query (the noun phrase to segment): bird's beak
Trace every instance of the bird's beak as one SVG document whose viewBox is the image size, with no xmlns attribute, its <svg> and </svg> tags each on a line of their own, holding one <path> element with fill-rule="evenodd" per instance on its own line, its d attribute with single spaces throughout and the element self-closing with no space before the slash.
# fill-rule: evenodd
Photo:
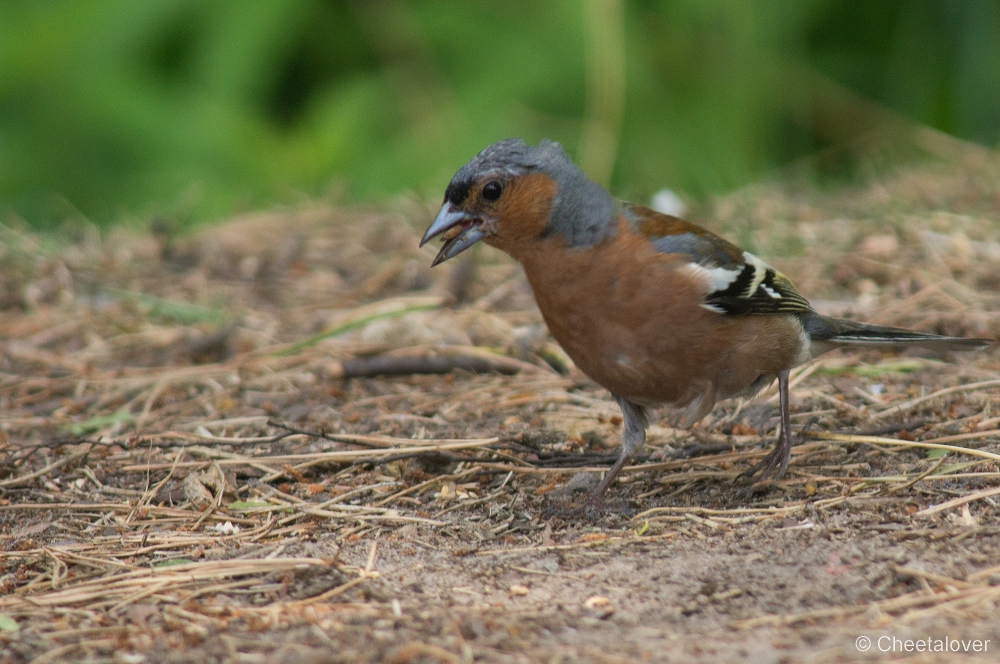
<svg viewBox="0 0 1000 664">
<path fill-rule="evenodd" d="M 420 243 L 421 247 L 436 236 L 446 234 L 445 241 L 432 263 L 432 267 L 461 253 L 486 236 L 481 227 L 485 218 L 472 215 L 455 207 L 451 202 L 445 202 L 435 219 L 425 233 Z"/>
</svg>

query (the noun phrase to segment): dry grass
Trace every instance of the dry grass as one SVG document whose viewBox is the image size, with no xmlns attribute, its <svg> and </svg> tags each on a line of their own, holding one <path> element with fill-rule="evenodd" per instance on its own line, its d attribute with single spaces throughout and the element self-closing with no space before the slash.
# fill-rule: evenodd
<svg viewBox="0 0 1000 664">
<path fill-rule="evenodd" d="M 621 420 L 610 397 L 587 381 L 547 336 L 518 268 L 489 248 L 431 273 L 428 253 L 414 249 L 428 211 L 409 203 L 394 213 L 313 208 L 251 216 L 185 239 L 118 230 L 102 237 L 87 230 L 53 248 L 29 233 L 4 229 L 0 372 L 0 588 L 0 661 L 288 660 L 485 661 L 629 660 L 640 656 L 714 659 L 784 648 L 795 658 L 853 659 L 841 635 L 864 629 L 977 629 L 1000 616 L 1000 520 L 994 499 L 1000 492 L 1000 382 L 996 357 L 987 353 L 948 364 L 924 357 L 827 356 L 794 374 L 794 425 L 808 427 L 784 480 L 741 501 L 731 480 L 763 454 L 776 424 L 773 392 L 750 404 L 725 404 L 692 431 L 674 429 L 668 412 L 652 428 L 648 455 L 626 470 L 606 512 L 584 510 L 582 491 L 614 459 Z M 773 259 L 822 310 L 951 334 L 998 336 L 1000 172 L 994 157 L 978 154 L 961 163 L 906 172 L 861 190 L 827 197 L 762 187 L 724 199 L 703 219 Z M 872 588 L 831 586 L 820 599 L 805 597 L 814 585 L 797 577 L 779 558 L 791 551 L 798 561 L 816 560 L 823 580 L 878 567 Z M 753 563 L 761 577 L 736 579 L 717 569 L 740 541 L 776 557 Z M 666 584 L 649 569 L 662 556 L 681 576 Z M 854 558 L 822 543 L 876 543 Z M 879 546 L 907 559 L 879 562 Z"/>
</svg>

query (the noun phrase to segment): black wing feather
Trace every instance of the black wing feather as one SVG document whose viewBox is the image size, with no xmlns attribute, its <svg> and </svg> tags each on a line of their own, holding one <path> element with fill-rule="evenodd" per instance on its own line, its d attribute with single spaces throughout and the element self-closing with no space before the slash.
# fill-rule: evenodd
<svg viewBox="0 0 1000 664">
<path fill-rule="evenodd" d="M 731 315 L 781 313 L 802 313 L 812 311 L 809 304 L 794 288 L 790 281 L 772 268 L 756 266 L 752 263 L 747 263 L 737 279 L 726 289 L 709 293 L 706 297 L 706 305 Z M 765 274 L 756 287 L 750 291 L 759 269 L 765 269 Z"/>
<path fill-rule="evenodd" d="M 712 271 L 717 276 L 732 277 L 725 285 L 707 294 L 703 306 L 718 313 L 732 315 L 788 313 L 801 313 L 813 311 L 808 303 L 796 290 L 786 277 L 758 258 L 744 251 L 712 232 L 680 219 L 637 206 L 627 206 L 625 212 L 635 231 L 647 237 L 657 250 L 666 254 L 679 254 L 689 256 L 693 265 Z"/>
</svg>

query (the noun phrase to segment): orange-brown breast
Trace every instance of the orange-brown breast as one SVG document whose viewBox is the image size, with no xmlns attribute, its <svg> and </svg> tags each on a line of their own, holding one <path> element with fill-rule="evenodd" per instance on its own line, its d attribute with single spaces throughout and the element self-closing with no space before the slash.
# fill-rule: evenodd
<svg viewBox="0 0 1000 664">
<path fill-rule="evenodd" d="M 700 307 L 706 289 L 690 272 L 679 269 L 690 260 L 685 256 L 659 253 L 646 238 L 633 232 L 622 219 L 614 236 L 587 249 L 565 249 L 557 236 L 521 245 L 511 254 L 523 264 L 537 302 L 553 335 L 581 370 L 610 391 L 643 402 L 683 406 L 692 404 L 702 417 L 717 399 L 739 395 L 761 377 L 771 377 L 796 364 L 801 349 L 800 326 L 790 315 L 726 316 Z"/>
</svg>

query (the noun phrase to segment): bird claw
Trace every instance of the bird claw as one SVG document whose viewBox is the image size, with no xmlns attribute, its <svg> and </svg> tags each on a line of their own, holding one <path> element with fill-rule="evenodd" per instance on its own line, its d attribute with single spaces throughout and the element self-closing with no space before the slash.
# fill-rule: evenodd
<svg viewBox="0 0 1000 664">
<path fill-rule="evenodd" d="M 740 473 L 736 478 L 737 482 L 744 480 L 751 484 L 757 484 L 771 480 L 777 481 L 783 477 L 787 469 L 788 459 L 780 445 L 764 457 L 756 464 L 750 468 Z M 753 477 L 759 473 L 759 477 Z"/>
<path fill-rule="evenodd" d="M 748 499 L 775 481 L 779 480 L 785 473 L 788 461 L 781 458 L 781 448 L 774 450 L 753 466 L 737 475 L 735 482 L 747 481 L 747 485 L 737 492 L 737 499 L 743 500 Z M 759 473 L 759 477 L 753 477 Z"/>
</svg>

